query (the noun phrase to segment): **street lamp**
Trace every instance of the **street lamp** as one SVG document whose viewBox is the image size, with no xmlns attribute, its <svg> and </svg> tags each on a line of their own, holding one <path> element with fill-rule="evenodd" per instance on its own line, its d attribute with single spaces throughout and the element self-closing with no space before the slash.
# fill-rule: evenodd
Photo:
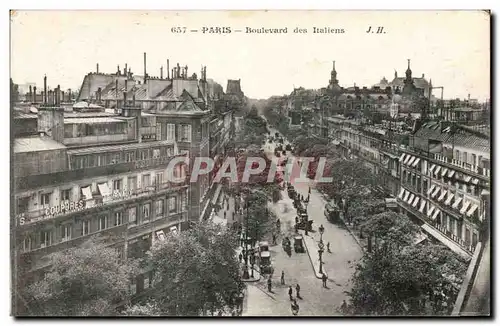
<svg viewBox="0 0 500 326">
<path fill-rule="evenodd" d="M 322 224 L 321 224 L 319 228 L 320 236 L 320 243 L 323 244 L 322 236 L 324 232 L 324 228 Z"/>
<path fill-rule="evenodd" d="M 319 243 L 319 248 L 318 252 L 319 256 L 319 265 L 320 263 L 319 272 L 321 274 L 323 274 L 322 266 L 323 264 L 322 259 L 322 255 L 324 251 L 324 246 L 322 242 Z"/>
</svg>

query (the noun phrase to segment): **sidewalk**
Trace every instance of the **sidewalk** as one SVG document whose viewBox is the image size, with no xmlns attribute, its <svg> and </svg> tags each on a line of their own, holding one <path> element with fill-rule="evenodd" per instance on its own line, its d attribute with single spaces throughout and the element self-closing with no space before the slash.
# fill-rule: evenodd
<svg viewBox="0 0 500 326">
<path fill-rule="evenodd" d="M 322 274 L 320 273 L 320 269 L 319 252 L 318 254 L 319 246 L 319 241 L 314 240 L 314 233 L 312 236 L 310 231 L 306 237 L 304 230 L 299 230 L 299 233 L 302 237 L 304 241 L 304 245 L 307 253 L 311 261 L 312 267 L 313 265 L 313 270 L 315 274 L 318 279 L 322 279 Z M 328 274 L 324 265 L 323 264 L 323 268 L 322 272 L 328 277 Z"/>
</svg>

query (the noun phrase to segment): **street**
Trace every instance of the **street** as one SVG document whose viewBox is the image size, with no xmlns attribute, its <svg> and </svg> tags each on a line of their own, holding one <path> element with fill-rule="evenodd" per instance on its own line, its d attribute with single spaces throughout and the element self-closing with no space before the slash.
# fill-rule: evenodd
<svg viewBox="0 0 500 326">
<path fill-rule="evenodd" d="M 321 238 L 317 230 L 321 223 L 324 227 L 323 241 L 325 245 L 329 242 L 332 253 L 324 252 L 323 257 L 323 268 L 328 275 L 327 289 L 322 287 L 322 281 L 316 277 L 312 260 L 318 260 L 317 248 L 307 248 L 309 253 L 295 253 L 292 249 L 292 254 L 290 258 L 281 247 L 281 237 L 277 240 L 278 244 L 271 247 L 272 261 L 275 271 L 272 279 L 273 283 L 273 293 L 267 292 L 267 280 L 263 279 L 255 283 L 248 283 L 247 296 L 243 315 L 250 316 L 288 316 L 292 315 L 288 293 L 288 286 L 293 285 L 295 295 L 295 285 L 300 283 L 302 299 L 296 300 L 300 306 L 299 315 L 315 316 L 322 315 L 339 315 L 338 308 L 347 297 L 344 291 L 348 291 L 350 287 L 349 280 L 353 273 L 355 264 L 362 256 L 361 249 L 348 231 L 328 222 L 324 215 L 324 209 L 325 201 L 315 189 L 311 189 L 310 201 L 308 207 L 309 219 L 313 220 L 313 232 L 308 232 L 318 243 Z M 281 221 L 282 233 L 286 235 L 294 233 L 293 227 L 296 214 L 292 201 L 285 190 L 281 192 L 284 198 L 271 207 Z M 292 180 L 292 184 L 302 196 L 307 197 L 309 187 L 308 183 L 299 183 Z M 274 144 L 267 143 L 264 147 L 267 154 L 272 157 L 274 150 Z M 286 285 L 280 285 L 281 270 L 285 272 L 285 279 Z M 273 136 L 276 131 L 271 129 Z"/>
</svg>

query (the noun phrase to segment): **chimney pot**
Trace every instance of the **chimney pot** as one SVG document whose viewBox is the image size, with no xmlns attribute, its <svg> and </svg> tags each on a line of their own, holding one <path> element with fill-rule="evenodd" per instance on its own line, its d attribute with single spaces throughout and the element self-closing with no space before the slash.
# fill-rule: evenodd
<svg viewBox="0 0 500 326">
<path fill-rule="evenodd" d="M 96 66 L 96 73 L 99 74 L 99 63 L 97 63 Z"/>
<path fill-rule="evenodd" d="M 147 55 L 145 51 L 144 53 L 144 83 L 146 83 L 147 74 L 146 70 L 147 60 Z"/>
<path fill-rule="evenodd" d="M 37 99 L 36 101 L 36 93 L 37 87 L 35 86 L 33 87 L 32 102 L 35 103 L 36 103 Z"/>
<path fill-rule="evenodd" d="M 170 79 L 170 72 L 169 63 L 169 59 L 167 59 L 167 79 Z"/>
</svg>

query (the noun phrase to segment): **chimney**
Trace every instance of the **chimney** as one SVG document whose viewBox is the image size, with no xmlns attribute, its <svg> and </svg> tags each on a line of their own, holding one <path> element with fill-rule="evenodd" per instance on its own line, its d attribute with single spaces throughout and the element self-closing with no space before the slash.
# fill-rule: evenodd
<svg viewBox="0 0 500 326">
<path fill-rule="evenodd" d="M 169 76 L 170 72 L 169 63 L 169 59 L 167 59 L 167 79 L 170 79 L 170 74 Z"/>
<path fill-rule="evenodd" d="M 128 76 L 131 77 L 132 73 L 131 74 L 131 69 L 129 66 L 128 71 Z"/>
<path fill-rule="evenodd" d="M 37 89 L 35 85 L 33 88 L 33 95 L 32 102 L 35 103 L 37 102 L 36 91 Z"/>
<path fill-rule="evenodd" d="M 119 65 L 117 65 L 117 74 L 118 76 L 122 74 L 121 73 Z"/>
<path fill-rule="evenodd" d="M 65 95 L 64 91 L 61 91 L 61 102 L 65 101 Z"/>
<path fill-rule="evenodd" d="M 163 66 L 161 66 L 160 71 L 160 78 L 163 79 Z"/>
<path fill-rule="evenodd" d="M 71 101 L 72 90 L 70 89 L 68 89 L 68 102 L 72 102 Z"/>
<path fill-rule="evenodd" d="M 97 63 L 96 66 L 96 73 L 99 74 L 99 63 Z"/>
<path fill-rule="evenodd" d="M 101 100 L 102 90 L 99 86 L 97 93 L 97 99 L 99 103 Z"/>
<path fill-rule="evenodd" d="M 146 79 L 147 75 L 146 68 L 147 56 L 145 51 L 144 53 L 144 83 L 146 83 Z"/>
<path fill-rule="evenodd" d="M 177 64 L 176 73 L 176 77 L 179 78 L 180 76 L 180 66 L 178 62 Z"/>
<path fill-rule="evenodd" d="M 118 99 L 118 79 L 116 79 L 115 82 L 115 95 L 117 101 Z"/>
<path fill-rule="evenodd" d="M 31 101 L 32 97 L 32 87 L 30 84 L 29 89 L 29 93 L 27 97 L 28 97 L 27 100 L 30 101 Z"/>
<path fill-rule="evenodd" d="M 188 77 L 188 67 L 186 64 L 185 69 L 185 77 Z"/>
<path fill-rule="evenodd" d="M 124 77 L 125 76 L 127 76 L 127 71 L 128 71 L 127 67 L 127 63 L 125 63 Z"/>
<path fill-rule="evenodd" d="M 126 78 L 125 83 L 125 92 L 128 92 L 128 81 Z"/>
<path fill-rule="evenodd" d="M 171 75 L 172 77 L 170 78 L 174 79 L 174 68 L 172 68 L 171 71 Z"/>
<path fill-rule="evenodd" d="M 422 78 L 426 77 L 425 76 L 424 72 L 423 74 L 422 72 Z"/>
<path fill-rule="evenodd" d="M 61 101 L 60 98 L 60 85 L 57 85 L 57 88 L 55 96 L 56 104 L 56 106 L 59 106 Z"/>
<path fill-rule="evenodd" d="M 123 106 L 126 106 L 127 104 L 127 92 L 123 92 L 123 99 L 124 101 Z"/>
<path fill-rule="evenodd" d="M 47 103 L 47 77 L 45 74 L 44 79 L 44 91 L 43 102 L 45 106 Z"/>
</svg>

